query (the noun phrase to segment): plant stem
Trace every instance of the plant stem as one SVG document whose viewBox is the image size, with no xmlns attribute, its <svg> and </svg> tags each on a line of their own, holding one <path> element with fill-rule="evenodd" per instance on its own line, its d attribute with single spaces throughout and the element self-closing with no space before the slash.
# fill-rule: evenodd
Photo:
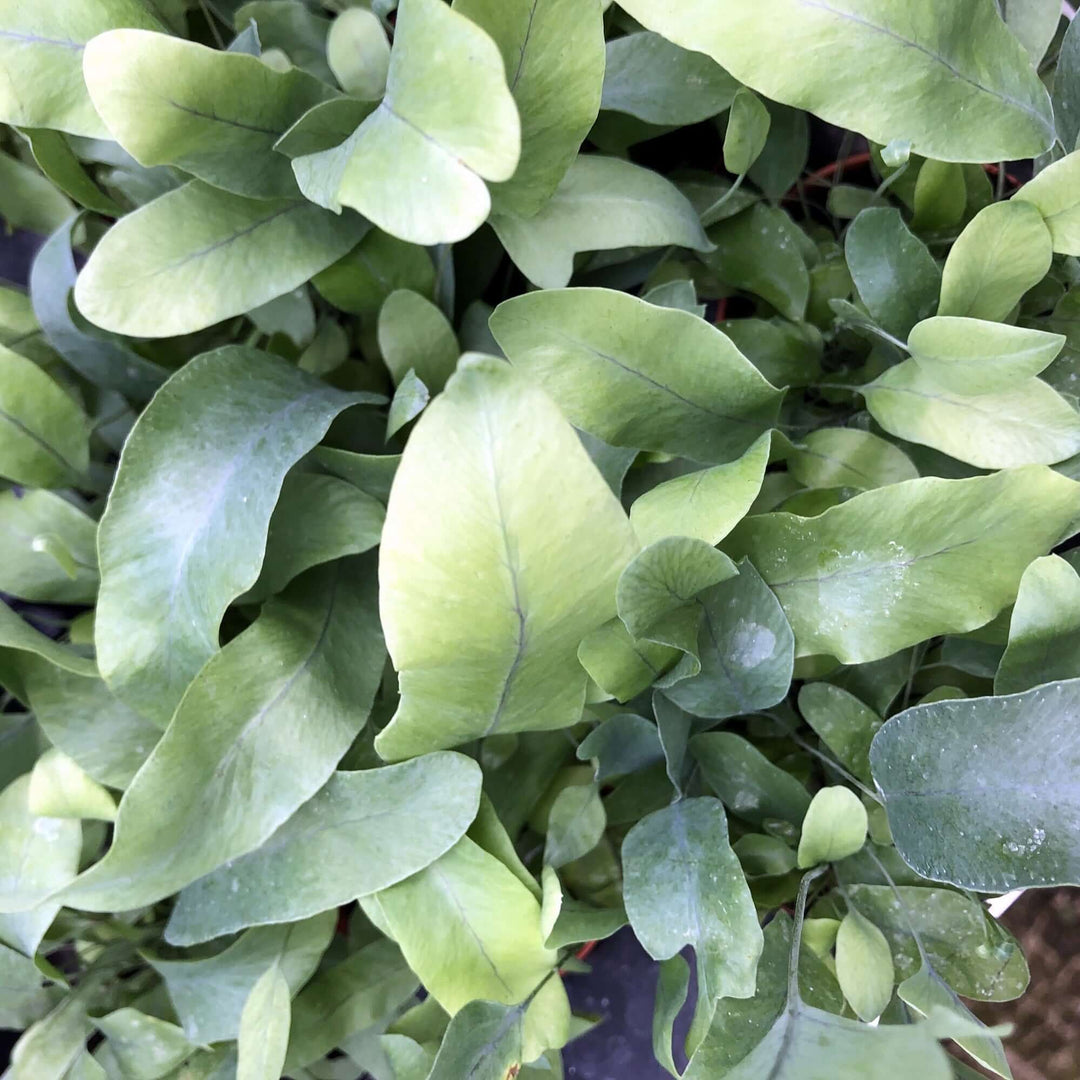
<svg viewBox="0 0 1080 1080">
<path fill-rule="evenodd" d="M 798 968 L 803 926 L 810 885 L 828 870 L 828 865 L 824 864 L 811 870 L 803 876 L 799 888 L 796 904 L 788 977 L 788 1009 L 794 1013 L 801 1001 L 798 978 Z"/>
</svg>

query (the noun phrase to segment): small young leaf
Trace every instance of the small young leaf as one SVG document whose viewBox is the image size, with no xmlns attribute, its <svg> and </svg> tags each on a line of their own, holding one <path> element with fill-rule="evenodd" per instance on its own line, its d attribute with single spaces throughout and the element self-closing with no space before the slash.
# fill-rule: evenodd
<svg viewBox="0 0 1080 1080">
<path fill-rule="evenodd" d="M 888 942 L 879 928 L 855 909 L 851 909 L 840 923 L 836 937 L 836 974 L 845 997 L 861 1020 L 869 1022 L 880 1016 L 892 997 L 894 974 L 892 957 Z"/>
<path fill-rule="evenodd" d="M 331 26 L 327 39 L 327 61 L 336 78 L 346 93 L 367 101 L 378 101 L 385 91 L 391 51 L 389 42 L 382 23 L 376 14 L 362 7 L 350 7 L 341 12 Z"/>
<path fill-rule="evenodd" d="M 95 781 L 74 761 L 61 751 L 54 748 L 49 750 L 38 759 L 31 774 L 28 796 L 29 813 L 41 817 L 114 821 L 116 814 L 116 802 L 106 789 Z"/>
<path fill-rule="evenodd" d="M 439 308 L 424 296 L 407 289 L 392 291 L 379 310 L 377 330 L 379 348 L 395 384 L 401 383 L 408 371 L 413 370 L 421 382 L 434 394 L 439 393 L 454 370 L 460 351 L 452 326 Z"/>
<path fill-rule="evenodd" d="M 824 787 L 816 793 L 810 804 L 802 823 L 802 833 L 798 850 L 798 867 L 805 869 L 826 862 L 834 862 L 856 853 L 865 843 L 868 823 L 866 810 L 856 794 L 846 786 Z"/>
<path fill-rule="evenodd" d="M 1080 256 L 1080 151 L 1074 151 L 1065 157 L 1050 165 L 1020 189 L 1015 198 L 1033 204 L 1042 216 L 1050 232 L 1055 253 Z"/>
<path fill-rule="evenodd" d="M 276 961 L 258 978 L 244 1005 L 238 1036 L 237 1080 L 277 1080 L 281 1075 L 287 1050 L 290 1024 L 290 987 Z"/>
<path fill-rule="evenodd" d="M 598 786 L 594 783 L 590 785 L 570 785 L 563 789 L 556 798 L 549 816 L 544 856 L 545 865 L 556 869 L 585 855 L 599 843 L 607 824 L 603 804 L 599 796 Z"/>
<path fill-rule="evenodd" d="M 733 174 L 740 175 L 747 173 L 763 150 L 767 139 L 771 120 L 769 113 L 757 95 L 745 87 L 740 87 L 733 98 L 723 145 L 724 167 Z"/>
</svg>

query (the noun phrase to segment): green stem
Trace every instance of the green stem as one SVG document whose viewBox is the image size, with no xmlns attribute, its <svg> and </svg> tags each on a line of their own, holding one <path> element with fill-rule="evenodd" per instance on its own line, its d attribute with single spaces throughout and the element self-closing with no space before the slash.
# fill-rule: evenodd
<svg viewBox="0 0 1080 1080">
<path fill-rule="evenodd" d="M 828 864 L 816 867 L 803 876 L 797 897 L 788 975 L 788 1009 L 792 1012 L 796 1012 L 801 1001 L 798 978 L 798 971 L 802 934 L 808 895 L 811 884 L 828 870 Z"/>
</svg>

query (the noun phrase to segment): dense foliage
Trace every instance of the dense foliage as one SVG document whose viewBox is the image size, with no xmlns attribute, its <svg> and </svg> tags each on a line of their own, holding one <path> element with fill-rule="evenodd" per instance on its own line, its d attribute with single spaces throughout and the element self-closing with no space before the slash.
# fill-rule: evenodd
<svg viewBox="0 0 1080 1080">
<path fill-rule="evenodd" d="M 961 1000 L 1010 1000 L 1026 989 L 1025 957 L 983 900 L 1016 888 L 1080 883 L 1080 560 L 1065 542 L 1080 530 L 1080 33 L 1055 0 L 453 0 L 38 0 L 0 0 L 0 215 L 44 236 L 26 290 L 0 288 L 0 588 L 13 602 L 0 608 L 0 1024 L 21 1030 L 8 1080 L 354 1080 L 497 1080 L 562 1076 L 560 1048 L 597 1018 L 572 1016 L 563 982 L 582 946 L 628 925 L 660 965 L 653 1038 L 657 1059 L 677 1076 L 686 1058 L 671 1032 L 687 994 L 691 945 L 698 986 L 686 1080 L 970 1078 L 964 1055 L 1008 1078 L 1002 1042 Z M 808 171 L 811 117 L 849 129 L 834 166 Z M 1033 158 L 1033 179 L 1020 185 L 1004 162 Z"/>
</svg>

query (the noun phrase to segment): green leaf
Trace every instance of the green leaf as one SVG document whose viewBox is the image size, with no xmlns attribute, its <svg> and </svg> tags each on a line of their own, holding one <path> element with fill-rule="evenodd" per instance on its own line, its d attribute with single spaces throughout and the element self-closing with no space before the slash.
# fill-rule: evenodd
<svg viewBox="0 0 1080 1080">
<path fill-rule="evenodd" d="M 1070 24 L 1061 43 L 1055 73 L 1052 98 L 1058 135 L 1067 153 L 1071 149 L 1080 149 L 1080 32 L 1074 19 Z"/>
<path fill-rule="evenodd" d="M 256 849 L 323 785 L 362 726 L 382 673 L 383 655 L 375 605 L 374 581 L 366 561 L 347 561 L 311 571 L 264 607 L 261 617 L 210 660 L 185 695 L 173 721 L 121 800 L 113 843 L 106 856 L 65 892 L 65 903 L 82 910 L 125 910 L 163 898 L 229 861 Z"/>
<path fill-rule="evenodd" d="M 945 984 L 929 964 L 925 960 L 920 970 L 906 980 L 897 988 L 897 994 L 918 1017 L 931 1017 L 940 1010 L 959 1018 L 965 1027 L 974 1026 L 975 1034 L 968 1031 L 954 1035 L 955 1041 L 981 1064 L 1008 1080 L 1012 1075 L 1001 1041 L 988 1031 L 983 1035 L 977 1030 L 985 1027 Z"/>
<path fill-rule="evenodd" d="M 74 209 L 68 199 L 37 171 L 11 156 L 0 152 L 0 214 L 9 230 L 19 228 L 49 234 L 71 215 Z M 0 36 L 0 49 L 4 40 Z"/>
<path fill-rule="evenodd" d="M 336 477 L 293 470 L 286 476 L 267 531 L 265 557 L 256 583 L 240 599 L 239 603 L 254 603 L 279 592 L 302 572 L 312 567 L 353 554 L 361 554 L 378 544 L 385 513 L 383 505 L 375 497 Z"/>
<path fill-rule="evenodd" d="M 544 864 L 556 869 L 584 856 L 600 842 L 607 824 L 605 810 L 599 795 L 598 784 L 568 785 L 557 795 L 550 811 L 544 854 Z"/>
<path fill-rule="evenodd" d="M 348 138 L 356 129 L 376 108 L 376 102 L 359 100 L 351 97 L 337 96 L 315 105 L 302 115 L 272 146 L 276 152 L 290 159 L 294 159 L 332 149 Z"/>
<path fill-rule="evenodd" d="M 401 455 L 381 454 L 363 454 L 327 447 L 316 447 L 314 458 L 331 473 L 348 481 L 362 491 L 385 503 L 389 495 L 396 470 L 401 460 Z"/>
<path fill-rule="evenodd" d="M 168 382 L 140 418 L 127 441 L 99 533 L 102 584 L 95 629 L 100 671 L 114 693 L 164 727 L 189 682 L 218 648 L 218 625 L 228 604 L 257 581 L 268 525 L 286 471 L 323 436 L 335 415 L 354 403 L 375 399 L 371 395 L 342 393 L 264 353 L 235 345 L 207 353 L 190 362 Z M 186 436 L 192 422 L 215 436 L 195 442 Z"/>
<path fill-rule="evenodd" d="M 421 413 L 430 400 L 430 394 L 427 387 L 417 376 L 414 369 L 410 368 L 403 377 L 395 393 L 388 412 L 386 438 L 388 442 L 399 430 Z"/>
<path fill-rule="evenodd" d="M 962 361 L 955 365 L 934 356 L 933 375 L 928 374 L 920 360 L 909 360 L 889 369 L 864 391 L 867 407 L 874 419 L 889 433 L 906 440 L 928 446 L 980 468 L 997 469 L 1059 462 L 1080 452 L 1080 412 L 1049 385 L 1034 376 L 1012 382 L 1008 373 L 987 377 L 988 363 L 979 368 L 979 383 L 1005 380 L 1008 388 L 972 394 L 952 392 L 937 381 L 937 374 L 945 367 L 949 381 L 964 382 L 961 372 L 951 369 L 970 366 Z M 1033 362 L 1042 363 L 1045 353 Z"/>
<path fill-rule="evenodd" d="M 83 79 L 82 65 L 84 44 L 103 31 L 126 26 L 157 30 L 163 27 L 138 0 L 67 0 L 46 6 L 30 6 L 18 0 L 6 0 L 0 8 L 0 121 L 13 125 L 56 129 L 78 135 L 107 138 L 108 132 L 90 100 Z"/>
<path fill-rule="evenodd" d="M 582 636 L 615 614 L 615 580 L 637 548 L 628 520 L 571 429 L 547 397 L 502 361 L 476 355 L 464 358 L 443 394 L 426 410 L 410 436 L 391 495 L 381 546 L 381 614 L 390 653 L 399 674 L 402 698 L 392 721 L 379 735 L 375 745 L 384 759 L 395 760 L 498 732 L 562 728 L 578 721 L 584 702 L 586 677 L 575 656 Z M 557 518 L 561 529 L 553 534 L 548 525 Z"/>
<path fill-rule="evenodd" d="M 746 739 L 730 732 L 710 732 L 691 737 L 690 749 L 707 783 L 733 813 L 760 827 L 771 819 L 785 821 L 797 826 L 803 819 L 812 801 L 802 785 L 795 777 L 770 761 Z"/>
<path fill-rule="evenodd" d="M 813 797 L 802 823 L 802 833 L 798 850 L 798 867 L 806 869 L 821 863 L 838 861 L 856 853 L 861 849 L 866 839 L 868 821 L 866 809 L 852 790 L 841 785 L 821 788 Z"/>
<path fill-rule="evenodd" d="M 622 847 L 625 907 L 638 941 L 655 960 L 668 960 L 686 945 L 693 945 L 698 962 L 700 996 L 709 1003 L 724 997 L 749 998 L 754 993 L 757 964 L 764 944 L 750 893 L 737 858 L 729 845 L 726 815 L 719 801 L 708 797 L 679 801 L 642 819 L 627 835 Z"/>
<path fill-rule="evenodd" d="M 0 796 L 0 940 L 32 958 L 61 905 L 47 898 L 70 881 L 77 872 L 81 843 L 81 829 L 79 821 L 37 816 L 30 811 L 29 802 L 31 776 L 27 774 L 9 783 Z"/>
<path fill-rule="evenodd" d="M 749 1053 L 784 1009 L 793 920 L 781 909 L 764 928 L 764 949 L 758 965 L 756 991 L 752 998 L 744 1000 L 725 999 L 719 1002 L 708 1032 L 694 1053 L 684 1074 L 685 1080 L 713 1080 L 718 1076 L 727 1076 L 730 1069 Z M 801 948 L 799 958 L 799 978 L 801 990 L 810 1004 L 830 1013 L 839 1013 L 843 1007 L 843 999 L 833 976 L 809 948 Z M 834 1073 L 821 1074 L 823 1079 L 834 1080 Z M 863 1074 L 853 1074 L 861 1080 Z"/>
<path fill-rule="evenodd" d="M 847 899 L 885 933 L 890 945 L 898 978 L 905 979 L 916 973 L 921 965 L 920 943 L 932 967 L 958 993 L 971 998 L 999 1001 L 1015 999 L 1027 988 L 1029 973 L 1022 951 L 1009 934 L 989 917 L 980 901 L 951 890 L 899 885 L 895 893 L 889 885 L 849 884 L 845 892 Z"/>
<path fill-rule="evenodd" d="M 1046 368 L 1060 352 L 1066 341 L 1064 335 L 966 317 L 940 316 L 924 320 L 913 327 L 908 337 L 908 348 L 920 369 L 939 386 L 958 395 L 975 396 L 1007 389 L 1020 385 Z"/>
<path fill-rule="evenodd" d="M 784 841 L 775 836 L 758 833 L 746 833 L 733 846 L 743 868 L 748 876 L 776 876 L 789 873 L 796 867 L 796 854 Z"/>
<path fill-rule="evenodd" d="M 659 1064 L 675 1077 L 681 1076 L 681 1072 L 675 1063 L 672 1051 L 673 1025 L 686 1000 L 690 975 L 689 966 L 682 954 L 677 954 L 661 962 L 658 969 L 657 987 L 652 1027 L 652 1046 L 654 1055 Z"/>
<path fill-rule="evenodd" d="M 426 869 L 391 888 L 362 899 L 362 906 L 395 938 L 412 969 L 432 996 L 453 1016 L 469 1002 L 477 999 L 515 1005 L 531 994 L 554 966 L 556 954 L 544 946 L 540 922 L 540 904 L 506 866 L 466 838 Z M 561 982 L 556 979 L 547 983 L 534 999 L 525 1021 L 526 1061 L 536 1056 L 547 1046 L 540 1046 L 530 1055 L 527 1050 L 550 1020 L 545 1013 L 554 1013 L 556 1026 L 563 1026 L 569 1021 L 569 1008 Z M 440 928 L 437 939 L 430 933 L 432 925 Z"/>
<path fill-rule="evenodd" d="M 561 289 L 571 280 L 575 253 L 638 246 L 676 245 L 706 252 L 712 248 L 690 203 L 672 183 L 658 173 L 618 158 L 581 154 L 571 164 L 549 200 L 531 218 L 496 211 L 490 223 L 516 266 L 535 284 L 546 289 Z"/>
<path fill-rule="evenodd" d="M 662 643 L 697 654 L 698 650 L 698 628 L 704 612 L 708 619 L 709 605 L 699 601 L 699 594 L 713 586 L 735 577 L 739 572 L 729 558 L 703 541 L 682 537 L 667 537 L 642 550 L 625 568 L 619 578 L 616 597 L 619 616 L 632 636 Z M 690 664 L 695 674 L 700 670 L 695 658 Z"/>
<path fill-rule="evenodd" d="M 587 634 L 581 641 L 577 654 L 583 668 L 604 693 L 621 702 L 627 701 L 649 687 L 658 677 L 679 659 L 679 651 L 674 647 L 646 640 L 634 640 L 620 619 L 614 618 Z"/>
<path fill-rule="evenodd" d="M 741 175 L 747 173 L 764 149 L 771 122 L 770 114 L 760 99 L 747 87 L 740 87 L 733 98 L 723 145 L 724 166 L 731 173 Z"/>
<path fill-rule="evenodd" d="M 898 210 L 893 208 L 872 208 L 861 212 L 848 229 L 845 241 L 845 256 L 859 296 L 873 319 L 892 335 L 904 338 L 915 324 L 933 314 L 937 305 L 941 282 L 941 272 L 926 246 L 910 232 Z"/>
<path fill-rule="evenodd" d="M 234 9 L 233 24 L 236 31 L 241 31 L 251 23 L 255 23 L 263 54 L 275 49 L 285 53 L 292 63 L 328 83 L 333 79 L 326 57 L 328 32 L 331 25 L 330 20 L 314 12 L 297 0 L 252 0 Z"/>
<path fill-rule="evenodd" d="M 365 322 L 376 317 L 389 295 L 399 289 L 409 289 L 429 299 L 434 295 L 435 272 L 429 253 L 423 248 L 400 240 L 380 230 L 372 229 L 357 246 L 332 265 L 315 276 L 312 283 L 320 294 L 333 305 L 344 311 L 361 316 Z"/>
<path fill-rule="evenodd" d="M 355 216 L 338 218 L 302 200 L 257 200 L 229 194 L 195 180 L 154 200 L 118 222 L 99 243 L 75 284 L 75 300 L 83 316 L 105 329 L 132 336 L 163 337 L 188 333 L 249 310 L 302 284 L 346 253 L 362 236 L 367 224 Z M 259 274 L 249 273 L 250 266 L 260 266 Z"/>
<path fill-rule="evenodd" d="M 858 664 L 880 659 L 936 634 L 966 632 L 987 622 L 1014 600 L 1025 565 L 1069 534 L 1080 508 L 1080 488 L 1044 467 L 1029 467 L 967 480 L 919 479 L 864 493 L 811 519 L 780 513 L 748 518 L 729 538 L 725 546 L 733 557 L 748 556 L 778 597 L 795 633 L 797 656 L 831 655 L 843 663 Z"/>
<path fill-rule="evenodd" d="M 62 132 L 41 128 L 25 128 L 22 133 L 29 143 L 35 162 L 47 178 L 58 188 L 80 206 L 110 216 L 118 215 L 123 212 L 116 202 L 102 191 L 90 177 L 72 149 L 69 141 Z"/>
<path fill-rule="evenodd" d="M 241 53 L 216 50 L 197 43 L 143 30 L 114 30 L 96 37 L 86 48 L 82 69 L 93 104 L 115 140 L 143 166 L 175 165 L 199 179 L 236 194 L 258 198 L 280 198 L 296 195 L 296 185 L 289 160 L 273 151 L 273 145 L 306 111 L 328 98 L 333 92 L 313 77 L 296 69 L 277 72 L 257 58 Z"/>
<path fill-rule="evenodd" d="M 1027 202 L 1010 200 L 985 207 L 968 223 L 949 251 L 942 275 L 939 316 L 960 316 L 997 321 L 1005 320 L 1025 293 L 1043 279 L 1051 265 L 1053 244 L 1049 231 L 1038 211 Z"/>
<path fill-rule="evenodd" d="M 367 101 L 378 101 L 384 95 L 390 60 L 390 45 L 382 23 L 376 14 L 362 7 L 354 7 L 343 10 L 331 25 L 326 43 L 327 61 L 335 77 L 346 93 Z"/>
<path fill-rule="evenodd" d="M 961 165 L 934 160 L 923 161 L 916 180 L 913 197 L 914 209 L 912 227 L 921 233 L 957 227 L 964 216 L 967 202 L 967 192 L 963 170 Z"/>
<path fill-rule="evenodd" d="M 664 695 L 690 714 L 716 720 L 768 708 L 784 698 L 791 681 L 794 657 L 794 638 L 779 603 L 749 561 L 740 563 L 738 575 L 710 588 L 697 599 L 702 613 L 696 651 L 700 659 L 700 672 L 691 671 L 696 665 L 684 658 L 664 683 Z"/>
<path fill-rule="evenodd" d="M 1070 884 L 1080 879 L 1080 852 L 1073 827 L 1080 800 L 1074 779 L 1079 750 L 1076 734 L 1080 703 L 1080 680 L 1066 680 L 1005 697 L 946 700 L 909 709 L 888 721 L 875 738 L 871 753 L 874 778 L 883 796 L 896 846 L 906 863 L 926 878 L 989 893 L 1000 893 L 1019 887 Z M 924 825 L 928 817 L 938 824 L 932 832 Z"/>
<path fill-rule="evenodd" d="M 492 202 L 484 180 L 507 181 L 515 172 L 520 152 L 520 123 L 497 46 L 479 27 L 438 0 L 400 0 L 385 95 L 379 106 L 340 147 L 295 159 L 292 165 L 302 191 L 310 200 L 335 211 L 350 205 L 388 233 L 416 244 L 451 243 L 468 237 L 487 217 Z"/>
<path fill-rule="evenodd" d="M 1080 580 L 1075 569 L 1063 559 L 1050 555 L 1033 561 L 1023 573 L 1010 621 L 1008 645 L 1001 659 L 994 681 L 994 691 L 998 694 L 1012 694 L 1026 690 L 1043 683 L 1080 676 Z"/>
<path fill-rule="evenodd" d="M 605 720 L 586 736 L 577 747 L 576 756 L 581 761 L 596 760 L 596 781 L 607 781 L 614 777 L 622 777 L 646 768 L 665 758 L 656 725 L 642 716 L 632 713 L 618 713 Z"/>
<path fill-rule="evenodd" d="M 9 490 L 0 493 L 0 591 L 26 600 L 59 603 L 90 603 L 96 597 L 98 584 L 96 540 L 97 523 L 75 504 L 52 492 L 40 490 L 17 492 Z M 75 574 L 71 576 L 39 541 L 44 537 L 60 545 L 74 563 Z"/>
<path fill-rule="evenodd" d="M 1059 0 L 1010 0 L 1002 12 L 1006 24 L 1028 52 L 1031 63 L 1038 68 L 1057 30 L 1062 11 Z"/>
<path fill-rule="evenodd" d="M 158 1080 L 182 1062 L 193 1049 L 179 1028 L 169 1022 L 130 1007 L 125 1007 L 93 1020 L 94 1025 L 107 1039 L 107 1044 L 124 1077 L 133 1080 Z"/>
<path fill-rule="evenodd" d="M 16 482 L 44 488 L 73 486 L 87 469 L 89 462 L 89 423 L 79 404 L 34 362 L 0 345 L 0 476 Z"/>
<path fill-rule="evenodd" d="M 190 945 L 255 925 L 289 922 L 333 908 L 401 881 L 429 865 L 459 841 L 475 816 L 480 796 L 480 774 L 474 763 L 459 754 L 440 752 L 397 765 L 357 772 L 338 772 L 259 848 L 187 886 L 180 894 L 166 929 L 166 939 L 174 945 Z M 338 868 L 332 876 L 323 872 L 328 865 Z"/>
<path fill-rule="evenodd" d="M 511 178 L 490 187 L 494 213 L 529 217 L 541 210 L 558 186 L 597 117 L 605 77 L 603 16 L 597 0 L 457 0 L 452 7 L 489 33 L 502 54 L 508 83 L 521 118 L 521 158 Z"/>
<path fill-rule="evenodd" d="M 70 297 L 77 278 L 70 236 L 76 219 L 71 218 L 58 228 L 40 248 L 31 267 L 29 283 L 34 312 L 47 341 L 74 370 L 93 385 L 115 390 L 140 404 L 149 399 L 169 374 L 167 370 L 101 333 L 77 323 L 70 307 Z"/>
<path fill-rule="evenodd" d="M 879 928 L 853 907 L 840 923 L 836 940 L 836 974 L 845 997 L 860 1019 L 869 1022 L 880 1016 L 892 998 L 894 979 L 894 969 L 889 943 Z"/>
<path fill-rule="evenodd" d="M 630 521 L 641 544 L 648 546 L 669 536 L 684 536 L 699 539 L 710 545 L 718 544 L 746 514 L 759 492 L 768 462 L 771 436 L 766 433 L 758 438 L 741 457 L 727 464 L 684 474 L 658 484 L 635 499 L 630 509 Z"/>
<path fill-rule="evenodd" d="M 85 1010 L 85 1002 L 77 995 L 68 995 L 47 1015 L 29 1027 L 12 1049 L 9 1080 L 66 1080 L 76 1058 L 85 1051 L 86 1039 L 93 1029 Z"/>
<path fill-rule="evenodd" d="M 276 962 L 263 973 L 253 987 L 244 1006 L 238 1036 L 237 1080 L 277 1080 L 281 1076 L 287 1050 L 291 1017 L 289 986 L 279 966 Z"/>
<path fill-rule="evenodd" d="M 680 48 L 655 32 L 634 32 L 607 42 L 601 107 L 631 115 L 649 123 L 661 125 L 683 125 L 696 123 L 722 112 L 731 106 L 739 85 L 721 66 L 700 52 Z"/>
<path fill-rule="evenodd" d="M 850 487 L 861 490 L 875 489 L 918 477 L 918 471 L 904 452 L 892 443 L 873 434 L 856 428 L 824 427 L 809 433 L 788 456 L 788 470 L 798 482 L 808 488 Z"/>
<path fill-rule="evenodd" d="M 322 1057 L 355 1033 L 378 1024 L 382 1028 L 401 1011 L 406 1000 L 411 998 L 418 985 L 417 978 L 406 965 L 398 948 L 390 941 L 379 939 L 359 949 L 343 961 L 323 969 L 294 1000 L 285 1074 L 292 1075 L 301 1064 L 307 1065 Z"/>
<path fill-rule="evenodd" d="M 568 898 L 564 898 L 555 923 L 545 942 L 547 948 L 560 949 L 568 945 L 609 938 L 627 924 L 626 914 L 621 905 L 613 908 L 597 908 L 585 903 Z"/>
<path fill-rule="evenodd" d="M 201 1045 L 235 1039 L 243 1031 L 245 1005 L 265 972 L 277 968 L 285 983 L 288 996 L 294 996 L 312 977 L 334 934 L 337 913 L 329 910 L 305 921 L 250 930 L 217 954 L 203 959 L 167 960 L 148 955 L 148 961 L 164 982 L 177 1016 L 188 1040 Z"/>
<path fill-rule="evenodd" d="M 841 763 L 862 780 L 870 783 L 869 751 L 872 740 L 883 721 L 877 714 L 852 694 L 838 686 L 823 682 L 805 683 L 798 693 L 798 707 L 805 720 Z"/>
<path fill-rule="evenodd" d="M 910 139 L 915 153 L 946 161 L 994 161 L 1038 155 L 1049 147 L 1055 134 L 1049 100 L 1022 47 L 1005 27 L 994 5 L 977 0 L 958 0 L 945 11 L 921 1 L 915 10 L 883 8 L 872 0 L 856 0 L 843 4 L 773 0 L 758 4 L 720 7 L 703 0 L 673 6 L 660 0 L 628 0 L 623 7 L 634 19 L 682 47 L 706 53 L 743 83 L 779 102 L 813 111 L 830 123 L 855 130 L 883 146 L 895 138 Z M 777 58 L 805 52 L 842 58 L 843 78 L 837 79 L 832 65 L 781 64 Z M 918 84 L 921 94 L 913 98 L 906 90 Z"/>
<path fill-rule="evenodd" d="M 35 816 L 52 818 L 114 820 L 116 815 L 116 804 L 109 792 L 94 780 L 74 761 L 61 751 L 51 748 L 38 759 L 31 774 L 28 801 L 29 811 Z"/>
<path fill-rule="evenodd" d="M 554 399 L 572 423 L 611 444 L 673 453 L 708 462 L 726 462 L 744 453 L 777 416 L 781 393 L 769 384 L 722 333 L 689 312 L 653 306 L 624 293 L 601 289 L 571 289 L 527 294 L 501 303 L 491 318 L 492 332 L 512 363 L 537 380 Z"/>
<path fill-rule="evenodd" d="M 501 1080 L 517 1074 L 517 1069 L 525 1059 L 523 1021 L 526 1011 L 523 1005 L 509 1005 L 477 1000 L 469 1003 L 452 1018 L 430 1072 L 426 1074 L 428 1080 L 459 1080 L 463 1077 L 473 1080 Z"/>
<path fill-rule="evenodd" d="M 439 393 L 454 370 L 461 351 L 450 322 L 438 307 L 419 293 L 406 289 L 391 292 L 379 311 L 377 332 L 379 348 L 395 384 L 401 383 L 411 369 L 433 395 Z"/>
<path fill-rule="evenodd" d="M 1050 233 L 1055 253 L 1080 256 L 1080 151 L 1075 151 L 1046 168 L 1019 190 L 1014 198 L 1032 204 L 1041 214 Z"/>
<path fill-rule="evenodd" d="M 810 279 L 800 246 L 798 228 L 783 210 L 758 202 L 748 209 L 711 227 L 707 236 L 717 247 L 703 259 L 724 284 L 758 295 L 786 318 L 796 322 L 804 320 L 810 289 Z"/>
</svg>

